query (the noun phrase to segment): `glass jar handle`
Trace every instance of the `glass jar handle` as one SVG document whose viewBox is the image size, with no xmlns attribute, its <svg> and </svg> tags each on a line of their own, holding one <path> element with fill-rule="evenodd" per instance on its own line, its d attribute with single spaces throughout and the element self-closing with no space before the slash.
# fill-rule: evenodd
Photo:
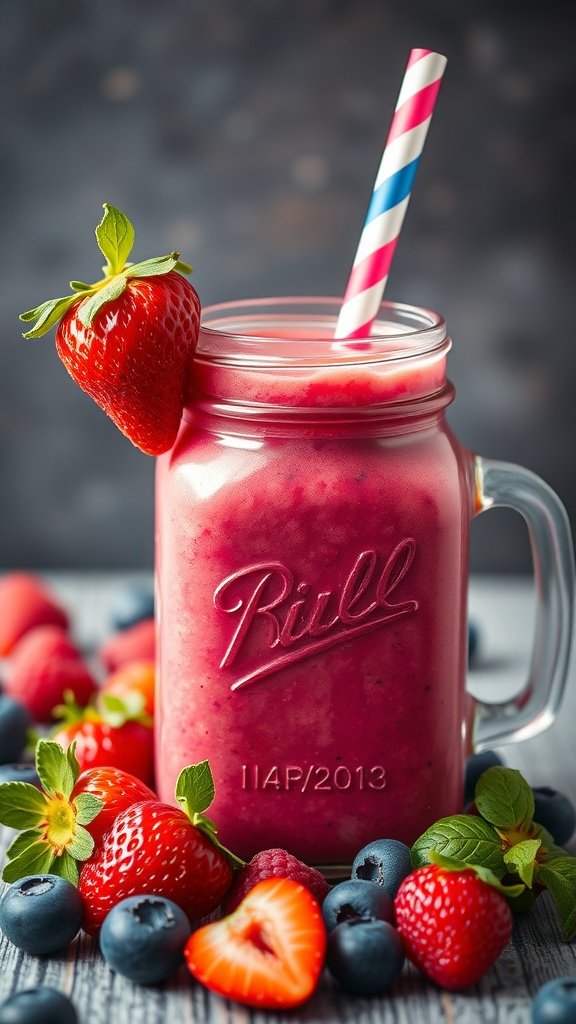
<svg viewBox="0 0 576 1024">
<path fill-rule="evenodd" d="M 514 464 L 476 457 L 475 462 L 477 500 L 479 513 L 495 507 L 508 507 L 519 512 L 524 518 L 528 528 L 532 552 L 536 594 L 536 614 L 533 646 L 527 684 L 517 696 L 504 703 L 478 703 L 474 740 L 475 750 L 482 750 L 494 744 L 504 744 L 528 739 L 545 730 L 552 722 L 561 703 L 568 675 L 573 621 L 575 580 L 573 547 L 569 522 L 565 508 L 553 490 L 533 472 Z"/>
</svg>

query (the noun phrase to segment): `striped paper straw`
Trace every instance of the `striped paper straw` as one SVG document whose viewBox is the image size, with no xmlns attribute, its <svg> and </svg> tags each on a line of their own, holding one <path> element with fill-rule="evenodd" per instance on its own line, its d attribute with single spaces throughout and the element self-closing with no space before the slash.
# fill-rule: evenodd
<svg viewBox="0 0 576 1024">
<path fill-rule="evenodd" d="M 440 54 L 424 49 L 413 49 L 410 54 L 386 144 L 375 183 L 372 197 L 335 331 L 335 338 L 367 338 L 378 312 L 396 246 L 410 197 L 413 182 L 423 148 L 447 59 Z"/>
</svg>

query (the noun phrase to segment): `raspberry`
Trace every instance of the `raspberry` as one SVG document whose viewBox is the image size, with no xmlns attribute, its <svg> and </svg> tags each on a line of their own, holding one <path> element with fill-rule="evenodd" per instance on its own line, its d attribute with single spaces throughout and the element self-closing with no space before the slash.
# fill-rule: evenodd
<svg viewBox="0 0 576 1024">
<path fill-rule="evenodd" d="M 223 904 L 223 910 L 226 915 L 232 913 L 248 893 L 257 883 L 272 877 L 289 879 L 304 885 L 321 905 L 329 890 L 329 886 L 319 871 L 307 865 L 286 851 L 278 848 L 258 852 L 243 869 L 238 872 Z"/>
</svg>

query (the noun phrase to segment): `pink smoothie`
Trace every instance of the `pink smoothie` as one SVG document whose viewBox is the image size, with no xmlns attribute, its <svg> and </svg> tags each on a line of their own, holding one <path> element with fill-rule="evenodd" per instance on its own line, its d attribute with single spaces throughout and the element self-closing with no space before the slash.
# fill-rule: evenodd
<svg viewBox="0 0 576 1024">
<path fill-rule="evenodd" d="M 308 862 L 323 865 L 349 864 L 361 845 L 387 835 L 410 843 L 434 820 L 461 810 L 464 747 L 467 554 L 473 495 L 469 457 L 449 431 L 442 412 L 452 393 L 444 386 L 445 356 L 383 361 L 364 356 L 360 366 L 346 352 L 329 357 L 341 364 L 246 369 L 197 360 L 195 388 L 173 451 L 159 460 L 157 478 L 157 571 L 159 622 L 159 685 L 157 778 L 161 799 L 170 800 L 181 767 L 208 757 L 217 786 L 211 813 L 223 842 L 245 858 L 264 848 L 283 846 Z M 222 398 L 248 403 L 230 417 Z M 283 415 L 251 403 L 284 406 Z"/>
</svg>

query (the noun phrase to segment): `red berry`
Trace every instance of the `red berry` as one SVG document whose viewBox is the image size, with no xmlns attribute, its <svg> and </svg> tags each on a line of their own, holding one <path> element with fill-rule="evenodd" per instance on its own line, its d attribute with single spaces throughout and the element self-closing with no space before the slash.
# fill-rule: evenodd
<svg viewBox="0 0 576 1024">
<path fill-rule="evenodd" d="M 111 301 L 99 312 L 90 327 L 84 327 L 77 315 L 81 300 L 63 316 L 56 333 L 56 347 L 60 358 L 76 383 L 95 400 L 129 439 L 146 454 L 156 455 L 168 450 L 174 443 L 180 424 L 187 382 L 198 336 L 200 304 L 195 288 L 179 273 L 173 271 L 163 275 L 129 280 L 126 289 L 118 298 Z"/>
<path fill-rule="evenodd" d="M 138 802 L 149 801 L 157 801 L 157 795 L 140 779 L 129 773 L 113 767 L 101 767 L 86 770 L 79 776 L 71 796 L 72 802 L 80 793 L 88 793 L 100 799 L 103 805 L 96 817 L 85 827 L 97 843 L 101 843 L 104 833 L 110 829 L 119 813 Z"/>
<path fill-rule="evenodd" d="M 152 894 L 172 899 L 193 922 L 213 911 L 220 903 L 231 882 L 233 872 L 227 857 L 212 842 L 208 835 L 194 825 L 183 811 L 159 802 L 139 802 L 119 814 L 90 859 L 84 863 L 80 874 L 79 889 L 85 904 L 84 929 L 91 934 L 97 933 L 107 913 L 121 900 L 131 895 Z"/>
<path fill-rule="evenodd" d="M 321 905 L 329 890 L 329 885 L 319 871 L 307 865 L 286 851 L 278 848 L 263 851 L 255 855 L 249 863 L 236 874 L 234 881 L 226 897 L 223 910 L 228 914 L 232 913 L 249 892 L 261 881 L 273 877 L 290 879 L 305 886 Z"/>
<path fill-rule="evenodd" d="M 44 584 L 35 576 L 24 573 L 9 573 L 0 580 L 0 657 L 5 657 L 11 653 L 15 645 L 27 632 L 36 627 L 50 624 L 66 629 L 68 625 L 68 616 L 54 599 Z"/>
<path fill-rule="evenodd" d="M 11 664 L 5 682 L 5 690 L 14 699 L 26 706 L 33 718 L 41 722 L 52 721 L 52 710 L 63 702 L 65 690 L 71 691 L 76 702 L 82 706 L 87 705 L 96 685 L 91 673 L 83 661 L 78 651 L 62 628 L 54 625 L 45 625 L 31 630 L 14 646 Z"/>
<path fill-rule="evenodd" d="M 75 382 L 100 406 L 127 437 L 145 453 L 157 455 L 171 448 L 178 432 L 199 329 L 200 302 L 195 291 L 181 273 L 190 271 L 176 253 L 138 263 L 127 262 L 134 239 L 134 227 L 121 211 L 104 203 L 105 215 L 96 230 L 97 243 L 106 261 L 103 279 L 70 295 L 46 302 L 21 315 L 27 323 L 36 322 L 24 337 L 39 337 L 59 321 L 56 333 L 56 346 L 59 357 Z"/>
<path fill-rule="evenodd" d="M 66 749 L 72 741 L 76 741 L 75 755 L 82 771 L 93 768 L 114 767 L 135 776 L 147 784 L 153 780 L 153 734 L 151 729 L 139 722 L 130 720 L 119 726 L 114 726 L 102 720 L 97 719 L 94 712 L 94 716 L 60 727 L 51 738 Z"/>
<path fill-rule="evenodd" d="M 155 671 L 154 662 L 150 660 L 141 660 L 137 661 L 131 661 L 121 666 L 106 679 L 99 692 L 113 695 L 124 701 L 129 701 L 135 694 L 142 699 L 142 710 L 153 717 L 155 698 Z"/>
<path fill-rule="evenodd" d="M 154 619 L 146 619 L 129 628 L 118 633 L 111 637 L 100 649 L 100 658 L 109 672 L 114 672 L 121 667 L 135 661 L 154 661 L 155 655 L 155 628 Z"/>
<path fill-rule="evenodd" d="M 417 967 L 437 984 L 451 990 L 462 989 L 478 981 L 493 964 L 508 942 L 512 931 L 512 915 L 504 897 L 496 890 L 481 880 L 473 870 L 447 871 L 436 865 L 428 865 L 413 872 L 402 882 L 395 899 L 395 909 L 397 928 L 405 943 L 407 955 Z"/>
<path fill-rule="evenodd" d="M 205 986 L 223 996 L 253 1007 L 279 1009 L 298 1006 L 311 996 L 315 989 L 323 966 L 326 947 L 326 934 L 318 904 L 306 887 L 288 879 L 269 878 L 255 885 L 232 915 L 201 928 L 193 933 L 185 948 L 186 963 L 193 976 Z"/>
</svg>

